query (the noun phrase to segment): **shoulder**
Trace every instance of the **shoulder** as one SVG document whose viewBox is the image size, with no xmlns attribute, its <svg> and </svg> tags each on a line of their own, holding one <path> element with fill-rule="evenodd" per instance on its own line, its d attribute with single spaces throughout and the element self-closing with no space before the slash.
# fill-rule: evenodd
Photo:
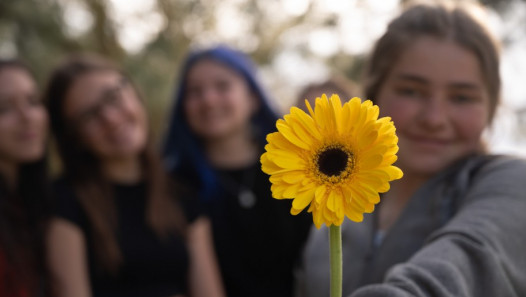
<svg viewBox="0 0 526 297">
<path fill-rule="evenodd" d="M 526 216 L 523 215 L 526 208 L 526 201 L 525 197 L 526 189 L 526 161 L 520 157 L 489 155 L 479 157 L 478 168 L 472 167 L 472 177 L 464 193 L 459 197 L 461 201 L 456 215 L 445 228 L 465 231 L 471 234 L 477 233 L 479 238 L 500 238 L 500 233 L 515 234 L 521 234 L 526 226 Z"/>
<path fill-rule="evenodd" d="M 526 174 L 526 159 L 511 156 L 501 155 L 489 155 L 477 157 L 478 164 L 472 177 L 471 191 L 494 193 L 512 195 L 514 194 L 521 195 L 526 192 L 526 184 L 525 180 Z"/>
<path fill-rule="evenodd" d="M 480 156 L 479 158 L 485 161 L 480 171 L 484 173 L 497 172 L 503 173 L 508 172 L 509 174 L 518 173 L 524 173 L 526 170 L 526 159 L 514 156 L 504 155 L 487 155 L 485 156 Z"/>
<path fill-rule="evenodd" d="M 52 183 L 53 192 L 54 200 L 54 215 L 67 220 L 78 225 L 82 225 L 85 220 L 85 215 L 83 210 L 81 206 L 75 193 L 73 185 L 71 181 L 65 177 L 60 177 Z"/>
</svg>

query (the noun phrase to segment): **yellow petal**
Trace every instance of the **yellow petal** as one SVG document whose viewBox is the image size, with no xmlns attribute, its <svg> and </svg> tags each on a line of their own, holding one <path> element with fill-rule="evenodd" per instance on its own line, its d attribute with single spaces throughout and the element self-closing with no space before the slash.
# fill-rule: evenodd
<svg viewBox="0 0 526 297">
<path fill-rule="evenodd" d="M 337 196 L 335 193 L 335 191 L 331 190 L 333 191 L 329 191 L 328 195 L 327 204 L 327 208 L 332 211 L 334 211 L 337 209 L 337 205 L 336 201 L 338 197 Z"/>
<path fill-rule="evenodd" d="M 360 161 L 359 165 L 362 169 L 363 170 L 373 169 L 380 165 L 381 164 L 383 160 L 383 156 L 378 154 L 374 154 L 376 155 L 372 155 L 367 158 L 364 158 L 360 159 Z"/>
<path fill-rule="evenodd" d="M 394 180 L 399 179 L 403 177 L 403 173 L 398 167 L 394 166 L 390 166 L 384 169 L 389 175 L 391 180 Z"/>
<path fill-rule="evenodd" d="M 293 107 L 292 109 L 291 107 L 291 114 L 295 116 L 298 121 L 303 125 L 312 137 L 318 141 L 321 141 L 323 137 L 320 133 L 318 128 L 315 123 L 312 117 L 308 116 L 305 112 L 297 108 Z"/>
<path fill-rule="evenodd" d="M 262 171 L 268 174 L 271 174 L 277 171 L 280 171 L 282 168 L 278 166 L 273 162 L 268 159 L 268 153 L 266 153 L 262 155 L 260 159 L 262 166 Z"/>
<path fill-rule="evenodd" d="M 378 137 L 378 131 L 374 130 L 373 130 L 368 133 L 362 136 L 359 143 L 359 147 L 360 149 L 364 148 L 368 148 L 370 146 L 374 143 L 375 143 Z"/>
<path fill-rule="evenodd" d="M 324 185 L 320 185 L 320 186 L 316 188 L 315 193 L 315 198 L 317 203 L 321 203 L 324 199 L 326 195 L 326 186 Z"/>
<path fill-rule="evenodd" d="M 301 184 L 301 181 L 305 179 L 305 175 L 303 171 L 297 170 L 295 171 L 291 171 L 284 174 L 283 175 L 283 181 L 284 181 L 290 184 L 297 183 Z"/>
<path fill-rule="evenodd" d="M 295 145 L 301 148 L 308 150 L 310 149 L 309 145 L 299 138 L 294 132 L 288 124 L 287 125 L 284 121 L 282 122 L 277 122 L 276 126 L 279 132 L 288 140 Z"/>
<path fill-rule="evenodd" d="M 305 168 L 305 165 L 303 161 L 299 159 L 293 158 L 287 158 L 279 156 L 272 156 L 272 161 L 277 165 L 283 168 L 293 169 L 297 170 L 301 170 Z"/>
<path fill-rule="evenodd" d="M 313 145 L 316 140 L 311 136 L 311 131 L 309 131 L 307 127 L 304 126 L 301 122 L 294 118 L 289 118 L 288 122 L 291 128 L 299 139 L 301 139 L 309 148 L 310 149 Z"/>
<path fill-rule="evenodd" d="M 342 106 L 341 101 L 338 95 L 334 94 L 335 95 L 332 95 L 330 99 L 332 114 L 331 116 L 335 123 L 335 127 L 340 135 L 344 133 L 345 127 L 343 126 L 342 119 Z"/>
<path fill-rule="evenodd" d="M 302 210 L 309 205 L 314 197 L 315 188 L 311 189 L 313 190 L 303 192 L 297 194 L 295 199 L 293 201 L 293 205 L 292 203 L 293 208 L 300 210 Z"/>
<path fill-rule="evenodd" d="M 267 141 L 268 143 L 265 149 L 269 152 L 269 148 L 276 149 L 298 153 L 304 150 L 288 140 L 285 136 L 278 132 L 274 132 L 276 133 L 269 134 L 267 137 Z"/>
<path fill-rule="evenodd" d="M 271 188 L 272 197 L 276 199 L 287 199 L 283 197 L 283 191 L 287 188 L 278 184 L 273 184 L 272 183 Z"/>
<path fill-rule="evenodd" d="M 290 212 L 292 215 L 296 215 L 300 213 L 302 213 L 300 212 L 304 209 L 296 209 L 292 207 L 290 210 Z"/>
<path fill-rule="evenodd" d="M 293 198 L 297 196 L 297 193 L 301 185 L 299 184 L 293 184 L 289 186 L 288 186 L 283 193 L 283 197 L 288 198 Z"/>
<path fill-rule="evenodd" d="M 322 215 L 318 212 L 314 212 L 314 211 L 312 212 L 313 218 L 313 222 L 315 225 L 317 229 L 319 229 L 323 223 L 323 219 Z"/>
<path fill-rule="evenodd" d="M 392 165 L 397 161 L 398 139 L 395 126 L 389 117 L 379 118 L 379 108 L 369 100 L 362 102 L 360 98 L 352 98 L 343 105 L 338 95 L 334 93 L 329 100 L 324 94 L 316 99 L 314 110 L 310 104 L 306 103 L 310 115 L 295 107 L 290 109 L 290 113 L 276 123 L 279 132 L 271 133 L 267 138 L 266 153 L 260 157 L 262 171 L 270 175 L 272 196 L 278 199 L 293 199 L 290 213 L 296 215 L 306 208 L 312 214 L 314 224 L 319 228 L 323 223 L 328 226 L 341 224 L 346 217 L 355 222 L 363 221 L 363 214 L 374 211 L 375 206 L 380 200 L 380 194 L 389 190 L 390 182 L 403 176 L 402 170 Z M 316 157 L 319 151 L 333 145 L 341 145 L 352 152 L 354 166 L 342 176 L 327 177 L 317 170 Z"/>
</svg>

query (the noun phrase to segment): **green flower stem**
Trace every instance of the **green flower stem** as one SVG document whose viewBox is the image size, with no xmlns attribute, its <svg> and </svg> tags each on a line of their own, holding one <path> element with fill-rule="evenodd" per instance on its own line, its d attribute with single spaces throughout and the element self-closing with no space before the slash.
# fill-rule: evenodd
<svg viewBox="0 0 526 297">
<path fill-rule="evenodd" d="M 329 228 L 330 254 L 330 279 L 331 283 L 330 292 L 330 297 L 342 297 L 342 255 L 341 232 L 341 227 L 332 225 Z"/>
</svg>

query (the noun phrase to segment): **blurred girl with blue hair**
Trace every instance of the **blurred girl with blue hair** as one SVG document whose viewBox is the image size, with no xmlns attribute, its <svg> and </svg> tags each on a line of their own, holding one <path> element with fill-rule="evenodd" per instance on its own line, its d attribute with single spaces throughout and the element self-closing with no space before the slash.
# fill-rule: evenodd
<svg viewBox="0 0 526 297">
<path fill-rule="evenodd" d="M 275 296 L 292 296 L 293 269 L 310 226 L 310 220 L 307 215 L 294 217 L 289 214 L 290 203 L 271 199 L 269 177 L 260 170 L 259 158 L 264 148 L 266 135 L 274 130 L 278 116 L 271 106 L 270 99 L 257 79 L 255 67 L 250 59 L 241 52 L 225 46 L 196 51 L 189 54 L 180 74 L 180 82 L 175 95 L 175 103 L 164 146 L 164 157 L 170 171 L 179 178 L 183 178 L 199 190 L 201 203 L 211 219 L 215 248 L 228 297 Z"/>
</svg>

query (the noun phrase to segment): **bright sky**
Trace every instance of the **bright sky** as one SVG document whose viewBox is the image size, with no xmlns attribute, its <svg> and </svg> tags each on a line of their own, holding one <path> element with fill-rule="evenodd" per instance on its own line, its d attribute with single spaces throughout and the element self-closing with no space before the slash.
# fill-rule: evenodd
<svg viewBox="0 0 526 297">
<path fill-rule="evenodd" d="M 399 0 L 281 0 L 281 1 L 261 1 L 260 9 L 268 10 L 278 23 L 286 18 L 303 14 L 311 1 L 315 7 L 317 14 L 335 14 L 340 16 L 340 23 L 333 29 L 314 28 L 306 33 L 292 30 L 282 35 L 280 52 L 272 65 L 261 68 L 263 78 L 276 94 L 281 94 L 285 98 L 292 98 L 299 87 L 309 82 L 324 79 L 329 73 L 327 66 L 322 62 L 322 58 L 330 56 L 341 50 L 350 54 L 366 53 L 374 42 L 383 32 L 389 20 L 397 15 Z M 512 46 L 503 47 L 501 72 L 503 80 L 503 104 L 496 121 L 496 127 L 492 133 L 488 133 L 492 149 L 497 152 L 510 152 L 526 156 L 526 136 L 518 137 L 516 131 L 517 121 L 512 111 L 519 107 L 526 108 L 526 30 L 509 30 L 522 25 L 522 21 L 526 19 L 526 2 L 517 0 L 515 5 L 505 16 L 506 21 L 493 12 L 481 17 L 499 39 L 506 38 Z M 132 53 L 137 52 L 162 29 L 163 19 L 155 10 L 156 0 L 131 1 L 127 0 L 109 0 L 111 13 L 120 31 L 118 36 L 122 46 Z M 238 3 L 245 0 L 223 0 L 219 9 L 217 32 L 195 40 L 199 43 L 237 41 L 245 50 L 250 51 L 258 46 L 257 39 L 251 38 L 247 31 L 247 20 L 236 8 Z M 77 1 L 62 0 L 66 10 L 65 17 L 70 26 L 70 34 L 81 34 L 89 28 L 93 21 L 91 17 Z M 297 45 L 303 42 L 307 44 L 311 52 L 317 57 L 306 58 L 297 51 Z M 292 102 L 281 100 L 281 107 L 285 107 Z"/>
</svg>

